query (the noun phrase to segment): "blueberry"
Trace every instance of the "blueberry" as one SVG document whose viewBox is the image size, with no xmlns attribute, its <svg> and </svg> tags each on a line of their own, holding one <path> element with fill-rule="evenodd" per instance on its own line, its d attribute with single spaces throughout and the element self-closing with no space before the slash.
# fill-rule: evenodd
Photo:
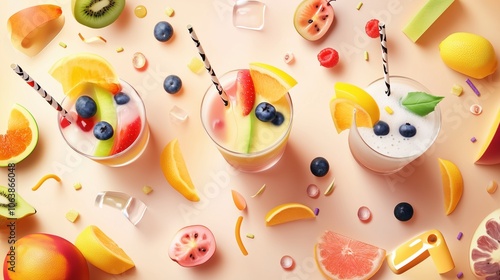
<svg viewBox="0 0 500 280">
<path fill-rule="evenodd" d="M 266 102 L 262 102 L 257 105 L 257 106 L 255 110 L 255 114 L 257 118 L 261 121 L 266 122 L 272 121 L 275 118 L 276 114 L 276 110 L 274 106 Z"/>
<path fill-rule="evenodd" d="M 404 137 L 411 137 L 415 136 L 417 132 L 416 128 L 412 125 L 408 123 L 404 123 L 406 124 L 401 125 L 399 129 L 399 133 Z"/>
<path fill-rule="evenodd" d="M 171 24 L 165 21 L 160 21 L 155 25 L 154 30 L 154 35 L 157 40 L 161 42 L 165 42 L 169 40 L 172 37 L 173 33 L 173 28 Z"/>
<path fill-rule="evenodd" d="M 84 95 L 78 98 L 75 105 L 76 110 L 78 114 L 79 115 L 83 118 L 89 118 L 95 115 L 97 111 L 97 107 L 96 103 L 91 97 Z"/>
<path fill-rule="evenodd" d="M 271 123 L 277 126 L 281 125 L 284 121 L 284 115 L 280 112 L 276 112 L 276 114 L 274 118 L 273 118 L 271 122 L 273 122 Z"/>
<path fill-rule="evenodd" d="M 310 168 L 311 171 L 314 176 L 321 177 L 325 176 L 328 173 L 329 169 L 329 164 L 327 160 L 325 158 L 321 157 L 316 157 L 311 161 Z"/>
<path fill-rule="evenodd" d="M 380 120 L 374 125 L 373 130 L 375 134 L 376 135 L 381 136 L 389 134 L 390 129 L 388 124 L 385 122 Z"/>
<path fill-rule="evenodd" d="M 100 140 L 107 140 L 109 139 L 113 136 L 114 132 L 113 128 L 108 122 L 104 121 L 100 121 L 94 126 L 93 133 L 96 138 Z"/>
<path fill-rule="evenodd" d="M 397 204 L 394 209 L 394 216 L 400 221 L 407 221 L 411 219 L 414 213 L 413 208 L 409 203 L 405 202 L 400 202 L 402 203 Z"/>
<path fill-rule="evenodd" d="M 126 94 L 122 92 L 118 93 L 119 94 L 114 95 L 114 99 L 117 104 L 119 105 L 123 105 L 129 102 L 130 101 L 130 97 Z"/>
<path fill-rule="evenodd" d="M 170 75 L 165 78 L 163 86 L 165 91 L 170 94 L 174 94 L 178 92 L 181 89 L 182 85 L 182 81 L 178 76 L 174 75 Z"/>
</svg>

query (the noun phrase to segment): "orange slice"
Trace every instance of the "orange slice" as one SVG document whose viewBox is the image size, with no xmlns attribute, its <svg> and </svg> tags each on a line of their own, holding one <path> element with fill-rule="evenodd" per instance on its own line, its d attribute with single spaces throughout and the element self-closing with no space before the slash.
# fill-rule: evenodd
<svg viewBox="0 0 500 280">
<path fill-rule="evenodd" d="M 76 238 L 75 245 L 81 252 L 87 261 L 98 268 L 110 274 L 120 274 L 134 267 L 135 265 L 131 258 L 109 237 L 96 226 L 90 225 L 83 230 Z"/>
<path fill-rule="evenodd" d="M 160 156 L 160 165 L 164 175 L 170 185 L 185 197 L 189 200 L 194 202 L 199 201 L 199 197 L 196 189 L 192 181 L 182 154 L 179 143 L 177 139 L 174 139 L 168 143 L 163 150 Z"/>
<path fill-rule="evenodd" d="M 283 97 L 289 90 L 297 84 L 296 80 L 288 74 L 282 70 L 274 66 L 262 63 L 255 62 L 250 64 L 249 68 L 252 79 L 256 93 L 261 96 L 269 102 L 273 102 L 277 101 Z"/>
<path fill-rule="evenodd" d="M 74 87 L 83 82 L 88 82 L 98 84 L 103 88 L 113 93 L 117 93 L 121 90 L 121 86 L 118 77 L 110 63 L 100 56 L 92 53 L 79 53 L 75 54 L 69 55 L 57 61 L 48 72 L 62 85 L 65 95 Z"/>
<path fill-rule="evenodd" d="M 463 180 L 462 175 L 459 169 L 455 164 L 450 161 L 439 158 L 438 160 L 442 177 L 442 184 L 444 195 L 444 203 L 446 216 L 450 214 L 454 211 L 462 196 L 463 190 Z"/>
<path fill-rule="evenodd" d="M 4 167 L 9 165 L 18 163 L 30 155 L 36 146 L 38 141 L 38 137 L 39 133 L 37 124 L 34 118 L 28 110 L 19 104 L 14 104 L 11 110 L 7 126 L 7 130 L 5 134 L 0 134 L 0 167 Z"/>
<path fill-rule="evenodd" d="M 356 126 L 371 127 L 380 119 L 380 111 L 378 105 L 371 95 L 364 90 L 354 85 L 342 82 L 337 82 L 334 87 L 335 91 L 335 95 L 330 102 L 330 109 L 331 115 L 338 133 L 351 127 L 353 119 L 353 113 L 356 112 Z"/>
<path fill-rule="evenodd" d="M 298 203 L 286 203 L 277 206 L 272 209 L 266 214 L 265 220 L 267 226 L 271 226 L 290 222 L 305 219 L 311 219 L 316 217 L 312 209 L 302 204 Z"/>
<path fill-rule="evenodd" d="M 246 209 L 247 205 L 245 198 L 238 192 L 235 190 L 231 190 L 232 198 L 234 203 L 237 208 L 237 209 L 242 211 Z"/>
</svg>

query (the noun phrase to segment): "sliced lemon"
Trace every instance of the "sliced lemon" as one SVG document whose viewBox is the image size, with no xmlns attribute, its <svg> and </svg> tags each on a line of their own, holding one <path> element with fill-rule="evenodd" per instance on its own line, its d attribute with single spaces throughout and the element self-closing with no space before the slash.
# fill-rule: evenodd
<svg viewBox="0 0 500 280">
<path fill-rule="evenodd" d="M 353 120 L 353 113 L 356 109 L 356 122 L 357 126 L 368 127 L 373 127 L 380 117 L 380 110 L 376 102 L 371 95 L 364 90 L 352 84 L 341 82 L 337 82 L 334 87 L 335 91 L 335 95 L 330 102 L 330 107 L 331 115 L 338 133 L 346 129 L 350 128 Z"/>
<path fill-rule="evenodd" d="M 163 150 L 160 156 L 160 165 L 164 175 L 170 185 L 180 193 L 186 198 L 191 201 L 195 202 L 200 200 L 196 189 L 192 181 L 190 176 L 177 139 L 174 139 L 168 143 Z"/>
<path fill-rule="evenodd" d="M 121 89 L 120 83 L 117 75 L 111 64 L 102 57 L 98 55 L 90 53 L 76 53 L 64 57 L 59 60 L 50 68 L 49 72 L 62 86 L 65 94 L 69 92 L 74 87 L 83 82 L 89 82 L 98 84 L 102 87 L 113 93 L 118 93 Z"/>
<path fill-rule="evenodd" d="M 274 102 L 280 99 L 293 87 L 297 84 L 296 80 L 288 74 L 282 70 L 271 65 L 266 64 L 262 63 L 254 62 L 250 64 L 249 69 L 254 84 L 255 92 L 270 102 Z"/>
<path fill-rule="evenodd" d="M 439 158 L 438 160 L 442 177 L 442 184 L 444 195 L 444 203 L 446 216 L 450 214 L 454 211 L 462 196 L 463 190 L 463 180 L 462 175 L 459 169 L 455 164 L 450 161 Z"/>
<path fill-rule="evenodd" d="M 111 274 L 120 274 L 134 267 L 135 265 L 131 258 L 110 238 L 95 225 L 90 225 L 83 230 L 76 238 L 75 245 L 82 253 L 88 262 L 100 269 Z"/>
<path fill-rule="evenodd" d="M 311 208 L 305 205 L 298 203 L 286 203 L 277 206 L 272 209 L 266 214 L 265 220 L 267 226 L 271 226 L 285 223 L 298 220 L 315 218 L 316 216 Z"/>
</svg>

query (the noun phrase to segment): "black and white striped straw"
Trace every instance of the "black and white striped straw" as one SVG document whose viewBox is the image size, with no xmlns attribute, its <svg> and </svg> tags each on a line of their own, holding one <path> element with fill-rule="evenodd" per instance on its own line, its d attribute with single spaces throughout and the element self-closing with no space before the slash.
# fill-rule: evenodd
<svg viewBox="0 0 500 280">
<path fill-rule="evenodd" d="M 11 67 L 14 71 L 17 74 L 30 86 L 36 91 L 40 94 L 40 96 L 46 100 L 53 108 L 60 112 L 61 112 L 62 116 L 68 120 L 71 124 L 74 121 L 69 113 L 50 95 L 35 81 L 33 80 L 29 74 L 24 71 L 23 70 L 19 65 L 15 64 L 11 64 Z"/>
<path fill-rule="evenodd" d="M 381 42 L 382 58 L 384 74 L 384 79 L 386 87 L 386 95 L 388 96 L 391 94 L 389 73 L 388 58 L 387 43 L 386 32 L 385 23 L 381 22 L 380 21 L 378 26 L 379 30 L 379 33 Z"/>
<path fill-rule="evenodd" d="M 226 93 L 222 87 L 215 73 L 215 72 L 210 63 L 193 28 L 191 25 L 188 25 L 187 28 L 195 45 L 197 48 L 202 60 L 204 63 L 206 69 L 211 77 L 211 79 L 219 94 L 225 106 L 229 106 L 228 98 Z"/>
</svg>

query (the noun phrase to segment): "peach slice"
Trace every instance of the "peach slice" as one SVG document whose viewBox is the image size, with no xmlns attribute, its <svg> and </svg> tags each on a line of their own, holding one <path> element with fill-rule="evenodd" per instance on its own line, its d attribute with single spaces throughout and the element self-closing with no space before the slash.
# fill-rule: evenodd
<svg viewBox="0 0 500 280">
<path fill-rule="evenodd" d="M 37 54 L 57 35 L 64 25 L 64 17 L 60 6 L 48 4 L 44 4 L 26 8 L 19 11 L 14 14 L 8 19 L 7 24 L 8 31 L 11 37 L 11 41 L 14 47 L 26 55 L 31 57 Z"/>
<path fill-rule="evenodd" d="M 487 165 L 491 165 L 500 164 L 500 110 L 499 110 L 487 137 L 480 151 L 479 155 L 475 161 L 476 164 Z"/>
</svg>

